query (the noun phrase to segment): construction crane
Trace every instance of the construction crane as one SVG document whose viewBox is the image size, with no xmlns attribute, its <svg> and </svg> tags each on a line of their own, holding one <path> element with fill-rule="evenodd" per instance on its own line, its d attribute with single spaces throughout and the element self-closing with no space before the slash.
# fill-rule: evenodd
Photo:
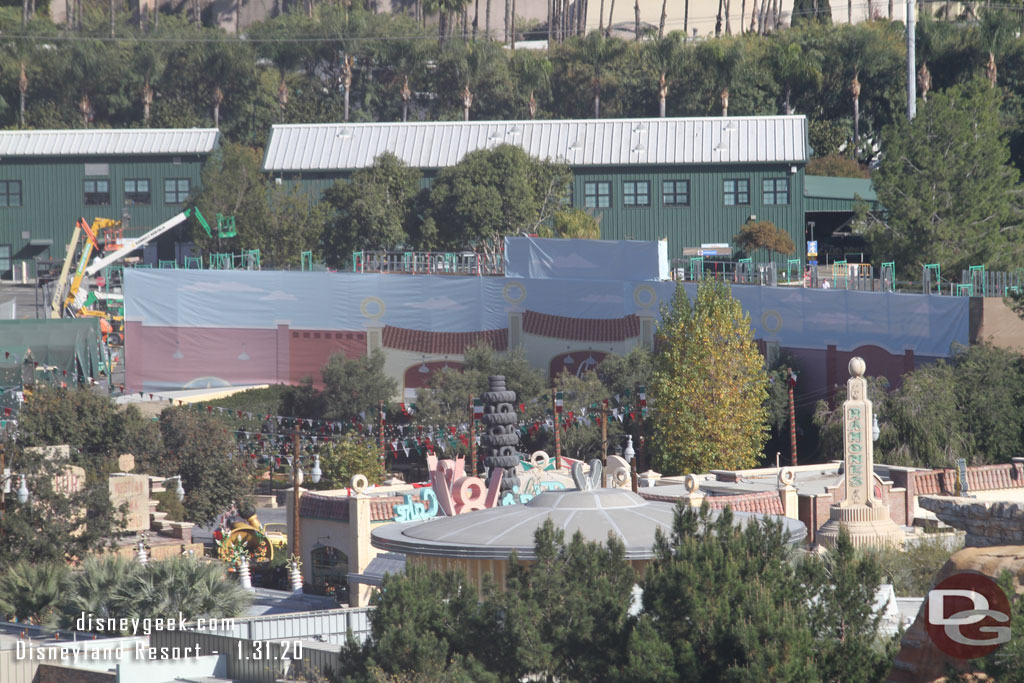
<svg viewBox="0 0 1024 683">
<path fill-rule="evenodd" d="M 69 290 L 69 299 L 74 300 L 74 290 L 80 285 L 85 267 L 94 249 L 99 250 L 94 231 L 84 218 L 79 218 L 76 222 L 59 277 L 54 286 L 53 296 L 51 302 L 51 318 L 60 318 L 63 312 L 61 302 L 70 272 L 71 265 L 77 251 L 80 239 L 84 234 L 85 240 L 82 246 L 82 251 L 72 284 L 72 290 Z"/>
<path fill-rule="evenodd" d="M 208 224 L 198 208 L 189 208 L 148 231 L 135 240 L 129 241 L 119 249 L 98 258 L 85 269 L 85 275 L 93 276 L 104 268 L 123 258 L 132 252 L 144 246 L 161 235 L 180 224 L 190 217 L 195 217 L 206 232 L 212 236 L 212 232 Z"/>
</svg>

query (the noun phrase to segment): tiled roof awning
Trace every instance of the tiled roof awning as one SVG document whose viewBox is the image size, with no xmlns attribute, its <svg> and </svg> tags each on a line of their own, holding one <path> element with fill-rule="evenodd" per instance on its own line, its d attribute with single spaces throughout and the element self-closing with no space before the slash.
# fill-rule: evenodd
<svg viewBox="0 0 1024 683">
<path fill-rule="evenodd" d="M 301 495 L 299 507 L 300 517 L 349 522 L 349 505 L 347 497 L 324 496 L 308 493 Z"/>
<path fill-rule="evenodd" d="M 968 494 L 972 491 L 983 491 L 1024 488 L 1024 466 L 1017 463 L 977 466 L 967 467 Z M 956 470 L 946 469 L 927 472 L 915 473 L 915 495 L 954 495 L 956 491 Z"/>
<path fill-rule="evenodd" d="M 600 319 L 576 318 L 546 314 L 527 310 L 523 317 L 523 329 L 525 333 L 574 341 L 620 342 L 640 335 L 640 322 L 636 315 L 631 314 L 621 318 Z"/>
<path fill-rule="evenodd" d="M 712 509 L 723 509 L 728 505 L 736 512 L 744 512 L 784 516 L 785 512 L 779 494 L 773 490 L 759 493 L 728 495 L 707 495 L 704 499 Z M 644 492 L 639 493 L 646 500 L 669 502 L 675 502 L 681 499 L 677 496 L 667 496 Z"/>
<path fill-rule="evenodd" d="M 466 348 L 484 342 L 496 350 L 506 350 L 508 346 L 508 329 L 487 330 L 476 332 L 436 332 L 415 330 L 390 326 L 383 328 L 383 346 L 392 349 L 411 351 L 427 354 L 463 354 Z"/>
</svg>

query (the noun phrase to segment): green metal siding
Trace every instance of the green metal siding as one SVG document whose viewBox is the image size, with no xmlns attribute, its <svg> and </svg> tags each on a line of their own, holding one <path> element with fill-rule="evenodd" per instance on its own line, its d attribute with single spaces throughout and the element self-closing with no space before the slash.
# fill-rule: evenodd
<svg viewBox="0 0 1024 683">
<path fill-rule="evenodd" d="M 612 240 L 630 239 L 653 240 L 668 238 L 670 258 L 680 258 L 684 247 L 697 247 L 706 243 L 729 243 L 752 214 L 759 220 L 768 220 L 789 233 L 798 252 L 790 256 L 803 258 L 804 226 L 803 187 L 803 170 L 800 166 L 797 173 L 791 174 L 789 165 L 717 165 L 713 166 L 695 166 L 632 168 L 576 168 L 573 189 L 573 206 L 582 208 L 584 204 L 584 183 L 603 180 L 612 182 L 612 207 L 605 209 L 590 209 L 600 220 L 602 238 Z M 690 205 L 686 207 L 664 206 L 662 200 L 662 184 L 663 180 L 690 180 Z M 767 206 L 763 204 L 761 180 L 787 177 L 790 181 L 788 205 Z M 623 202 L 623 182 L 645 179 L 650 182 L 650 207 L 624 207 Z M 725 206 L 723 184 L 725 179 L 749 179 L 750 205 Z M 786 257 L 780 257 L 783 264 Z"/>
<path fill-rule="evenodd" d="M 787 258 L 805 259 L 804 167 L 800 164 L 794 174 L 789 164 L 718 164 L 700 166 L 593 167 L 573 167 L 572 206 L 584 208 L 584 183 L 603 180 L 611 182 L 611 208 L 590 210 L 600 218 L 602 239 L 657 240 L 668 237 L 670 258 L 681 258 L 683 247 L 697 247 L 705 243 L 729 243 L 752 214 L 759 220 L 768 220 L 789 233 L 796 247 L 795 254 L 774 257 L 784 267 Z M 284 176 L 287 182 L 298 182 L 304 191 L 319 200 L 323 191 L 338 179 L 348 177 L 350 171 Z M 690 205 L 686 207 L 664 206 L 662 200 L 662 180 L 690 180 Z M 789 205 L 763 205 L 762 179 L 789 178 Z M 650 181 L 650 207 L 624 207 L 623 202 L 623 182 L 644 180 Z M 723 183 L 727 179 L 749 179 L 750 205 L 724 206 Z M 435 169 L 424 169 L 421 187 L 427 187 L 436 173 Z M 766 252 L 752 255 L 757 260 L 766 260 Z"/>
<path fill-rule="evenodd" d="M 77 217 L 82 217 L 91 222 L 94 217 L 121 218 L 124 210 L 124 180 L 141 178 L 150 179 L 151 204 L 130 206 L 129 235 L 135 235 L 164 221 L 180 212 L 186 205 L 164 203 L 164 179 L 185 178 L 190 180 L 193 194 L 199 189 L 201 168 L 206 156 L 190 155 L 186 156 L 126 157 L 22 158 L 0 161 L 0 180 L 20 180 L 22 184 L 22 207 L 0 207 L 0 245 L 11 244 L 15 262 L 35 258 L 63 259 Z M 105 179 L 110 180 L 110 205 L 85 206 L 83 182 L 87 179 Z M 86 175 L 86 164 L 108 164 L 108 175 Z M 49 246 L 30 246 L 29 241 L 52 241 Z"/>
</svg>

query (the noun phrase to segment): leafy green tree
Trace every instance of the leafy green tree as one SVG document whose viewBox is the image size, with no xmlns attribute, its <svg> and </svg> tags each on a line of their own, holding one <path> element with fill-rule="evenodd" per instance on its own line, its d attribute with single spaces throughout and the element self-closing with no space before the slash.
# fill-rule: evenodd
<svg viewBox="0 0 1024 683">
<path fill-rule="evenodd" d="M 65 562 L 108 546 L 117 538 L 124 526 L 124 516 L 112 506 L 107 489 L 107 467 L 90 469 L 89 463 L 83 466 L 86 471 L 86 482 L 78 482 L 79 490 L 69 492 L 62 482 L 66 472 L 66 466 L 74 461 L 27 450 L 10 440 L 6 445 L 5 466 L 25 478 L 30 497 L 26 504 L 19 503 L 15 495 L 6 494 L 5 510 L 0 519 L 0 541 L 7 550 L 0 554 L 0 569 L 19 560 L 31 562 Z M 20 479 L 12 482 L 12 492 L 17 490 Z"/>
<path fill-rule="evenodd" d="M 612 354 L 603 358 L 596 371 L 611 395 L 633 396 L 639 388 L 648 386 L 654 371 L 655 355 L 641 346 L 637 346 L 624 356 Z"/>
<path fill-rule="evenodd" d="M 457 424 L 469 420 L 469 396 L 477 397 L 489 390 L 489 375 L 504 375 L 508 389 L 517 393 L 517 402 L 524 404 L 527 410 L 521 417 L 525 419 L 535 419 L 543 415 L 550 401 L 544 375 L 532 367 L 520 348 L 503 353 L 495 352 L 486 342 L 465 349 L 463 367 L 458 369 L 446 368 L 433 376 L 431 387 L 420 392 L 417 399 L 417 420 L 426 423 Z"/>
<path fill-rule="evenodd" d="M 870 549 L 862 551 L 871 556 L 873 560 L 880 568 L 884 582 L 892 584 L 896 595 L 900 597 L 922 597 L 933 587 L 936 575 L 957 548 L 950 536 L 943 533 L 912 544 L 906 544 L 906 549 L 890 548 Z"/>
<path fill-rule="evenodd" d="M 55 615 L 68 573 L 67 565 L 62 562 L 32 562 L 20 560 L 0 573 L 0 615 L 7 620 L 12 618 L 19 622 L 37 624 L 49 623 Z"/>
<path fill-rule="evenodd" d="M 486 241 L 491 242 L 509 235 L 516 235 L 522 232 L 533 233 L 557 210 L 568 195 L 571 174 L 565 165 L 533 159 L 519 147 L 503 143 L 495 148 L 470 152 L 456 165 L 441 170 L 432 184 L 426 210 L 432 229 L 424 229 L 425 234 L 436 231 L 438 244 L 453 248 L 463 248 Z"/>
<path fill-rule="evenodd" d="M 371 634 L 364 648 L 367 654 L 366 668 L 392 676 L 403 675 L 411 678 L 414 673 L 424 676 L 424 680 L 449 680 L 453 681 L 498 680 L 495 676 L 486 674 L 476 660 L 475 653 L 483 654 L 486 649 L 480 628 L 484 626 L 477 588 L 460 572 L 449 571 L 442 574 L 412 564 L 403 575 L 390 574 L 385 577 L 381 592 L 374 595 L 373 603 L 377 607 L 370 614 Z"/>
<path fill-rule="evenodd" d="M 812 586 L 809 613 L 809 625 L 812 633 L 816 634 L 815 659 L 821 681 L 884 681 L 899 646 L 899 636 L 883 639 L 878 632 L 883 613 L 874 611 L 874 598 L 882 579 L 882 572 L 874 557 L 856 552 L 846 531 L 841 530 L 835 551 L 827 554 L 819 561 L 808 560 L 801 565 L 804 586 Z"/>
<path fill-rule="evenodd" d="M 396 156 L 388 152 L 375 159 L 372 167 L 355 171 L 350 179 L 338 181 L 324 192 L 323 201 L 334 213 L 327 223 L 323 235 L 323 249 L 328 265 L 335 268 L 347 267 L 351 262 L 351 252 L 358 250 L 387 250 L 409 243 L 410 223 L 413 217 L 414 199 L 419 192 L 420 172 L 409 167 Z"/>
<path fill-rule="evenodd" d="M 325 418 L 333 420 L 347 420 L 362 413 L 370 413 L 378 408 L 379 401 L 387 402 L 398 393 L 396 381 L 384 372 L 385 356 L 379 349 L 369 355 L 351 359 L 340 353 L 333 355 L 321 371 L 324 380 Z"/>
<path fill-rule="evenodd" d="M 655 467 L 666 474 L 701 472 L 714 468 L 741 469 L 753 466 L 759 458 L 765 441 L 767 412 L 765 406 L 767 378 L 762 366 L 763 361 L 754 343 L 749 317 L 723 283 L 710 280 L 701 284 L 692 307 L 682 285 L 678 286 L 671 305 L 664 311 L 658 331 L 660 346 L 650 387 L 654 408 L 654 427 Z"/>
<path fill-rule="evenodd" d="M 328 207 L 318 205 L 296 185 L 280 186 L 271 184 L 261 170 L 262 151 L 237 144 L 229 144 L 214 152 L 204 165 L 202 173 L 202 189 L 196 199 L 196 204 L 211 227 L 212 235 L 208 235 L 195 220 L 192 224 L 192 237 L 199 248 L 205 253 L 259 249 L 262 267 L 295 267 L 299 265 L 302 251 L 309 250 L 319 252 Z M 238 236 L 220 239 L 216 226 L 216 214 L 234 217 Z"/>
<path fill-rule="evenodd" d="M 674 673 L 690 680 L 815 680 L 814 634 L 807 626 L 808 606 L 801 598 L 810 592 L 801 583 L 779 522 L 752 522 L 742 529 L 736 525 L 729 507 L 715 518 L 706 502 L 700 510 L 678 507 L 671 537 L 659 534 L 653 562 L 649 565 L 643 583 L 643 610 L 649 614 L 657 639 L 672 651 Z"/>
<path fill-rule="evenodd" d="M 600 216 L 595 217 L 592 212 L 581 209 L 564 209 L 556 212 L 552 219 L 550 228 L 546 225 L 540 226 L 538 233 L 539 237 L 573 239 L 600 239 L 601 235 L 600 224 Z"/>
<path fill-rule="evenodd" d="M 372 442 L 346 436 L 324 443 L 319 449 L 322 474 L 319 484 L 309 484 L 312 488 L 326 490 L 348 487 L 353 476 L 357 474 L 365 475 L 372 485 L 382 480 L 383 472 L 377 445 Z"/>
<path fill-rule="evenodd" d="M 91 475 L 105 475 L 114 458 L 124 453 L 131 453 L 142 459 L 160 451 L 159 441 L 151 441 L 156 435 L 151 421 L 144 419 L 135 406 L 121 408 L 107 395 L 85 388 L 63 388 L 40 384 L 26 403 L 19 417 L 19 443 L 23 446 L 35 446 L 70 445 L 72 453 L 71 464 L 84 467 Z"/>
<path fill-rule="evenodd" d="M 160 428 L 167 454 L 152 466 L 153 473 L 168 476 L 181 475 L 183 488 L 186 492 L 184 503 L 187 521 L 202 524 L 210 523 L 234 504 L 247 502 L 253 491 L 247 460 L 240 455 L 234 441 L 220 422 L 209 416 L 197 413 L 194 408 L 182 406 L 166 408 L 160 415 Z"/>
<path fill-rule="evenodd" d="M 672 652 L 675 674 L 688 680 L 851 680 L 860 681 L 883 680 L 898 642 L 896 638 L 885 640 L 878 635 L 879 614 L 872 613 L 873 598 L 880 580 L 880 570 L 870 558 L 857 556 L 844 531 L 836 550 L 822 559 L 813 555 L 796 561 L 780 524 L 770 520 L 749 521 L 745 527 L 735 525 L 730 507 L 714 518 L 707 503 L 699 509 L 678 507 L 671 537 L 660 535 L 655 547 L 655 559 L 648 567 L 643 584 L 643 606 L 655 633 L 655 641 L 642 644 L 641 652 L 654 651 L 661 669 L 668 652 Z"/>
<path fill-rule="evenodd" d="M 267 189 L 265 177 L 261 171 L 262 151 L 239 144 L 228 143 L 213 152 L 205 163 L 201 172 L 202 188 L 195 200 L 196 205 L 213 229 L 214 234 L 210 237 L 196 221 L 192 220 L 192 241 L 204 252 L 222 252 L 237 248 L 250 248 L 249 244 L 260 240 L 259 233 L 266 228 L 268 221 Z M 227 241 L 218 238 L 216 230 L 216 217 L 218 213 L 235 218 L 238 236 Z"/>
<path fill-rule="evenodd" d="M 1021 430 L 1024 419 L 1024 365 L 1019 354 L 983 344 L 957 348 L 949 361 L 941 360 L 904 375 L 900 388 L 888 393 L 885 378 L 869 378 L 869 392 L 880 426 L 880 436 L 875 448 L 876 462 L 919 467 L 946 467 L 954 465 L 958 458 L 965 458 L 970 465 L 1007 462 L 1024 454 L 1024 435 Z M 814 420 L 819 429 L 821 452 L 828 457 L 837 457 L 842 451 L 842 410 L 832 410 L 825 402 L 818 402 Z M 835 398 L 837 408 L 845 397 L 845 389 L 840 389 Z"/>
<path fill-rule="evenodd" d="M 885 159 L 872 178 L 880 201 L 887 209 L 885 221 L 873 227 L 870 236 L 874 253 L 902 264 L 906 271 L 916 275 L 923 263 L 940 263 L 953 273 L 975 263 L 1004 268 L 1021 261 L 1024 250 L 1019 173 L 1009 162 L 1010 154 L 999 112 L 1000 92 L 980 79 L 934 94 L 922 103 L 913 122 L 898 120 L 884 134 Z"/>
<path fill-rule="evenodd" d="M 749 220 L 741 226 L 740 233 L 734 236 L 733 240 L 740 249 L 747 253 L 760 249 L 765 249 L 771 252 L 784 255 L 792 254 L 795 250 L 792 239 L 786 231 L 777 227 L 770 221 L 753 221 Z"/>
<path fill-rule="evenodd" d="M 838 177 L 859 178 L 868 179 L 870 175 L 856 160 L 837 154 L 831 154 L 826 156 L 812 158 L 808 163 L 806 169 L 808 175 Z"/>
</svg>

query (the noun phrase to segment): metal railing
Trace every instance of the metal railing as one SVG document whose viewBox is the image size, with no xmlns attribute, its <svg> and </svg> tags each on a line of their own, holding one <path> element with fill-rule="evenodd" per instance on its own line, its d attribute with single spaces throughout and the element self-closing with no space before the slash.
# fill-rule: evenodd
<svg viewBox="0 0 1024 683">
<path fill-rule="evenodd" d="M 358 251 L 352 253 L 352 271 L 359 273 L 386 273 L 452 275 L 491 276 L 504 275 L 504 259 L 501 253 L 480 253 L 472 251 L 448 252 L 390 251 Z"/>
</svg>

